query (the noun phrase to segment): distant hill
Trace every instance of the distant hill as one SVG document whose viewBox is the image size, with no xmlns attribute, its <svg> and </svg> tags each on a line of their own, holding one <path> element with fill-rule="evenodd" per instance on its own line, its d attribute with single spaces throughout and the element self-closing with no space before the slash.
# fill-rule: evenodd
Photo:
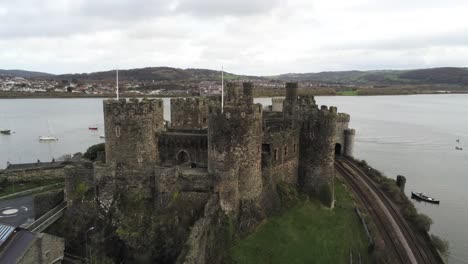
<svg viewBox="0 0 468 264">
<path fill-rule="evenodd" d="M 383 85 L 418 84 L 432 85 L 437 84 L 468 85 L 468 68 L 445 67 L 443 68 L 417 69 L 415 70 L 386 70 L 364 71 L 331 71 L 315 73 L 291 73 L 274 76 L 251 76 L 239 75 L 225 72 L 225 80 L 261 80 L 300 81 L 310 81 L 328 83 L 370 85 Z M 147 82 L 151 81 L 188 82 L 194 82 L 220 80 L 221 72 L 216 70 L 202 69 L 183 69 L 168 67 L 149 67 L 124 70 L 119 70 L 119 76 L 120 80 L 126 80 Z M 31 78 L 48 78 L 85 81 L 113 81 L 115 78 L 115 70 L 89 73 L 69 74 L 56 75 L 45 73 L 20 70 L 0 70 L 0 76 Z"/>
<path fill-rule="evenodd" d="M 150 67 L 144 68 L 123 70 L 119 70 L 119 79 L 122 80 L 151 81 L 194 81 L 215 80 L 219 80 L 221 77 L 221 72 L 219 71 L 204 69 L 183 69 L 167 67 Z M 62 79 L 91 80 L 95 81 L 114 80 L 116 75 L 115 69 L 111 71 L 108 71 L 89 73 L 56 75 L 55 78 Z M 260 78 L 260 77 L 236 75 L 234 74 L 225 72 L 224 74 L 226 79 L 245 79 Z"/>
<path fill-rule="evenodd" d="M 334 83 L 376 84 L 451 84 L 468 85 L 468 68 L 445 67 L 443 68 L 419 69 L 415 70 L 391 70 L 369 71 L 342 71 L 330 72 L 308 73 L 292 73 L 275 76 L 270 76 L 269 78 L 282 80 L 285 81 L 312 81 Z"/>
<path fill-rule="evenodd" d="M 54 76 L 51 74 L 42 72 L 38 72 L 21 70 L 13 69 L 15 70 L 4 70 L 0 69 L 0 76 L 9 77 L 17 77 L 28 78 L 45 77 L 49 77 Z"/>
</svg>

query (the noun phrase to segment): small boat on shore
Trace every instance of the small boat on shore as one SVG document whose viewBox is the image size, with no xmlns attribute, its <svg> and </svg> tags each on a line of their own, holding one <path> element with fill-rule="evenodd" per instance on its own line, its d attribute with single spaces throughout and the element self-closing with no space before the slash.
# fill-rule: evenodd
<svg viewBox="0 0 468 264">
<path fill-rule="evenodd" d="M 10 129 L 0 129 L 0 132 L 1 134 L 10 135 L 11 131 Z"/>
<path fill-rule="evenodd" d="M 58 141 L 58 138 L 51 136 L 40 136 L 39 139 L 41 141 Z"/>
<path fill-rule="evenodd" d="M 425 201 L 430 203 L 439 204 L 440 202 L 440 201 L 428 196 L 421 192 L 411 192 L 412 194 L 411 198 L 420 200 Z"/>
</svg>

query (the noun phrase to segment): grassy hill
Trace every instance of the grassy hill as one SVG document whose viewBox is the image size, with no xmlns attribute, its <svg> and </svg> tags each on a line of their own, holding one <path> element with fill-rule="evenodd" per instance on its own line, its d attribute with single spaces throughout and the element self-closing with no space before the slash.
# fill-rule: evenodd
<svg viewBox="0 0 468 264">
<path fill-rule="evenodd" d="M 468 68 L 445 67 L 443 68 L 419 69 L 415 70 L 390 70 L 368 71 L 344 71 L 330 72 L 308 73 L 292 73 L 273 76 L 269 77 L 273 79 L 279 79 L 285 81 L 313 81 L 331 83 L 378 84 L 383 85 L 408 84 L 449 84 L 468 85 Z"/>
<path fill-rule="evenodd" d="M 294 81 L 308 81 L 326 83 L 368 85 L 435 85 L 442 84 L 459 85 L 464 86 L 468 85 L 468 68 L 445 67 L 439 68 L 408 70 L 386 70 L 364 71 L 333 71 L 314 73 L 291 73 L 272 76 L 251 76 L 239 75 L 232 73 L 225 73 L 225 80 L 267 80 Z M 121 80 L 144 81 L 195 82 L 220 80 L 221 72 L 216 70 L 190 68 L 186 69 L 167 67 L 149 67 L 135 69 L 119 70 L 119 77 Z M 50 78 L 70 80 L 74 79 L 82 81 L 106 81 L 115 79 L 115 70 L 98 72 L 54 75 L 46 73 L 18 70 L 0 70 L 0 76 L 20 77 L 29 78 Z"/>
<path fill-rule="evenodd" d="M 4 70 L 0 69 L 0 77 L 15 77 L 30 78 L 43 77 L 47 77 L 54 76 L 51 74 L 42 72 L 38 72 L 21 70 Z"/>
<path fill-rule="evenodd" d="M 221 72 L 220 71 L 205 69 L 183 69 L 168 67 L 146 67 L 148 68 L 143 68 L 123 70 L 119 70 L 119 79 L 123 80 L 146 81 L 197 81 L 220 80 L 221 76 Z M 91 73 L 71 74 L 57 75 L 56 78 L 67 79 L 88 80 L 99 81 L 115 79 L 115 70 L 98 72 Z M 250 79 L 257 78 L 259 77 L 237 75 L 235 74 L 225 72 L 224 74 L 226 79 Z"/>
</svg>

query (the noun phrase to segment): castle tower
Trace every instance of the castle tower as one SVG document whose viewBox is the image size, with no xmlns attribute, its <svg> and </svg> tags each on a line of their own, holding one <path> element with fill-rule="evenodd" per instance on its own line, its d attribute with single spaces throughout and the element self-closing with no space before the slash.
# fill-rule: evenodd
<svg viewBox="0 0 468 264">
<path fill-rule="evenodd" d="M 289 118 L 293 117 L 296 113 L 297 102 L 298 96 L 298 83 L 289 82 L 291 83 L 286 83 L 286 97 L 283 103 L 283 109 L 285 117 Z"/>
<path fill-rule="evenodd" d="M 247 88 L 247 93 L 239 94 L 240 89 L 237 84 L 231 83 L 228 86 L 228 91 L 226 104 L 222 113 L 220 108 L 211 108 L 208 132 L 208 171 L 216 176 L 217 182 L 216 188 L 219 193 L 222 208 L 227 212 L 238 212 L 239 204 L 245 201 L 255 201 L 260 195 L 262 189 L 261 166 L 261 147 L 263 134 L 262 125 L 262 108 L 260 104 L 248 104 L 250 95 Z"/>
<path fill-rule="evenodd" d="M 144 99 L 140 101 L 137 99 L 132 99 L 128 101 L 124 99 L 118 100 L 104 100 L 104 113 L 106 146 L 106 163 L 111 164 L 118 164 L 136 170 L 147 167 L 151 167 L 159 164 L 159 159 L 158 142 L 160 132 L 164 129 L 163 108 L 163 100 L 150 100 Z"/>
<path fill-rule="evenodd" d="M 348 129 L 344 131 L 344 137 L 345 135 L 344 142 L 344 155 L 346 156 L 353 157 L 354 147 L 355 137 L 355 133 L 356 133 L 354 129 Z"/>
<path fill-rule="evenodd" d="M 334 196 L 334 188 L 333 188 L 335 172 L 334 167 L 334 139 L 336 127 L 337 113 L 337 109 L 334 107 L 327 108 L 326 106 L 322 106 L 320 110 L 316 108 L 303 113 L 303 119 L 300 138 L 300 153 L 299 180 L 300 187 L 306 192 L 319 198 L 327 206 L 333 206 Z M 298 104 L 304 104 L 302 101 Z"/>
</svg>

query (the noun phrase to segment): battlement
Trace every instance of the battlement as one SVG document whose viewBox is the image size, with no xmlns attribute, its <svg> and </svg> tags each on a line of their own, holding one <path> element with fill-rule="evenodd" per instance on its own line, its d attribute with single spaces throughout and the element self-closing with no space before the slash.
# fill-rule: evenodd
<svg viewBox="0 0 468 264">
<path fill-rule="evenodd" d="M 121 117 L 125 118 L 127 116 L 139 115 L 144 116 L 156 111 L 163 111 L 163 101 L 160 99 L 147 99 L 145 98 L 140 100 L 138 99 L 126 99 L 114 100 L 112 99 L 104 101 L 104 115 L 108 117 Z"/>
<path fill-rule="evenodd" d="M 307 105 L 316 105 L 315 97 L 311 95 L 302 95 L 297 97 L 297 104 L 300 105 L 304 106 Z"/>
<path fill-rule="evenodd" d="M 337 115 L 337 107 L 332 106 L 328 107 L 326 105 L 322 105 L 320 108 L 319 114 L 320 113 L 326 115 L 334 114 Z"/>
<path fill-rule="evenodd" d="M 239 105 L 225 105 L 223 111 L 224 112 L 221 112 L 221 108 L 216 106 L 210 106 L 209 111 L 210 115 L 215 116 L 223 116 L 227 119 L 229 119 L 233 117 L 239 116 L 243 118 L 249 115 L 249 116 L 258 117 L 262 117 L 263 115 L 263 108 L 261 104 L 243 104 Z"/>
<path fill-rule="evenodd" d="M 348 129 L 344 130 L 345 135 L 355 135 L 356 133 L 355 129 Z"/>
<path fill-rule="evenodd" d="M 175 98 L 171 99 L 171 105 L 189 105 L 200 106 L 204 106 L 209 104 L 209 100 L 206 98 L 202 98 L 196 97 L 198 98 Z"/>
<path fill-rule="evenodd" d="M 275 97 L 273 98 L 272 99 L 272 103 L 284 103 L 282 102 L 286 99 L 279 97 Z"/>
<path fill-rule="evenodd" d="M 338 118 L 337 122 L 350 122 L 350 115 L 349 115 L 345 113 L 338 113 Z"/>
</svg>

